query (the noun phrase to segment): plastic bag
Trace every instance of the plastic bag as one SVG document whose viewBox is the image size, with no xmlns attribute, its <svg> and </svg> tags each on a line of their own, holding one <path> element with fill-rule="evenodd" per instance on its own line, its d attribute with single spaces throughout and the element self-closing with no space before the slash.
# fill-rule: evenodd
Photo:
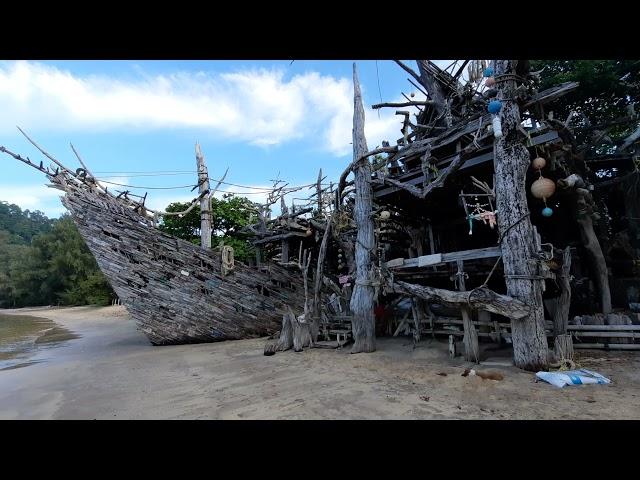
<svg viewBox="0 0 640 480">
<path fill-rule="evenodd" d="M 578 370 L 574 370 L 561 372 L 537 372 L 536 377 L 557 387 L 561 388 L 567 385 L 600 384 L 607 384 L 611 383 L 611 380 L 598 373 L 585 369 Z"/>
</svg>

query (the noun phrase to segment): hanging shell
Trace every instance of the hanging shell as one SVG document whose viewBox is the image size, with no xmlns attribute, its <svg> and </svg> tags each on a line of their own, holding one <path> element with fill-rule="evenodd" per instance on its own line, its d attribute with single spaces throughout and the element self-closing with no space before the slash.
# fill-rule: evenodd
<svg viewBox="0 0 640 480">
<path fill-rule="evenodd" d="M 537 180 L 531 185 L 531 192 L 534 197 L 540 199 L 546 199 L 550 197 L 554 194 L 556 189 L 556 185 L 554 181 L 547 178 L 542 177 Z"/>
<path fill-rule="evenodd" d="M 545 159 L 541 157 L 536 157 L 532 162 L 532 167 L 536 170 L 540 170 L 546 166 L 546 161 Z"/>
</svg>

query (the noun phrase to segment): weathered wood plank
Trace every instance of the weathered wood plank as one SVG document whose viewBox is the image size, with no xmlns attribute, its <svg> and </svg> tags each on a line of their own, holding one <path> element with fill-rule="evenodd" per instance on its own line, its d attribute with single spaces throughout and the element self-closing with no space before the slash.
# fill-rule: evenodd
<svg viewBox="0 0 640 480">
<path fill-rule="evenodd" d="M 452 263 L 462 259 L 463 261 L 497 257 L 501 255 L 501 251 L 499 247 L 486 247 L 488 248 L 475 249 L 431 255 L 427 255 L 419 257 L 407 259 L 393 259 L 385 263 L 387 268 L 401 269 L 408 268 L 415 268 L 425 266 L 441 265 L 445 263 Z M 437 261 L 439 257 L 442 261 Z"/>
</svg>

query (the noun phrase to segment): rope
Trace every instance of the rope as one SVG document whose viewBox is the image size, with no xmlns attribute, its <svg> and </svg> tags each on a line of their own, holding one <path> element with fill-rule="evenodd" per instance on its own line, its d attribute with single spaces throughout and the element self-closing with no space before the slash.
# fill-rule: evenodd
<svg viewBox="0 0 640 480">
<path fill-rule="evenodd" d="M 505 274 L 504 277 L 507 278 L 517 279 L 534 280 L 545 280 L 545 277 L 544 277 L 537 275 L 527 275 Z"/>
<path fill-rule="evenodd" d="M 501 245 L 508 232 L 528 216 L 530 215 L 530 212 L 527 212 L 527 213 L 523 215 L 515 222 L 506 229 L 505 230 L 500 236 L 498 241 L 498 245 Z"/>
<path fill-rule="evenodd" d="M 486 287 L 498 264 L 502 258 L 502 255 L 500 255 L 494 264 L 494 265 L 488 275 L 484 282 L 479 286 L 469 291 L 469 293 L 467 297 L 467 303 L 470 308 L 471 306 L 471 302 L 470 304 L 472 294 L 476 291 L 485 287 Z"/>
<path fill-rule="evenodd" d="M 380 103 L 383 103 L 381 92 L 380 82 L 378 66 L 378 60 L 375 61 L 376 66 L 377 84 L 379 92 L 380 99 Z M 378 109 L 378 118 L 380 118 L 380 112 Z"/>
</svg>

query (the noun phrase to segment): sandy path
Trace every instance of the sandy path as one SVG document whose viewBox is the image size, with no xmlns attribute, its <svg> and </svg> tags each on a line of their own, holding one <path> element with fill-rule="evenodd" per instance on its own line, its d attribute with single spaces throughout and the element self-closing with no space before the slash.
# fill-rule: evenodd
<svg viewBox="0 0 640 480">
<path fill-rule="evenodd" d="M 135 327 L 122 307 L 80 307 L 69 309 L 18 310 L 13 312 L 49 318 L 82 336 L 48 352 L 44 362 L 17 369 L 0 372 L 0 418 L 129 419 L 447 419 L 640 419 L 640 355 L 629 352 L 616 353 L 592 352 L 584 354 L 581 364 L 613 379 L 613 385 L 556 388 L 547 384 L 534 382 L 534 375 L 509 367 L 479 367 L 503 372 L 504 381 L 483 380 L 478 377 L 461 377 L 466 362 L 448 359 L 446 343 L 425 341 L 414 351 L 406 338 L 379 339 L 379 351 L 372 354 L 349 355 L 348 350 L 308 350 L 302 353 L 284 352 L 266 358 L 262 353 L 265 339 L 224 342 L 213 344 L 153 347 Z"/>
</svg>

